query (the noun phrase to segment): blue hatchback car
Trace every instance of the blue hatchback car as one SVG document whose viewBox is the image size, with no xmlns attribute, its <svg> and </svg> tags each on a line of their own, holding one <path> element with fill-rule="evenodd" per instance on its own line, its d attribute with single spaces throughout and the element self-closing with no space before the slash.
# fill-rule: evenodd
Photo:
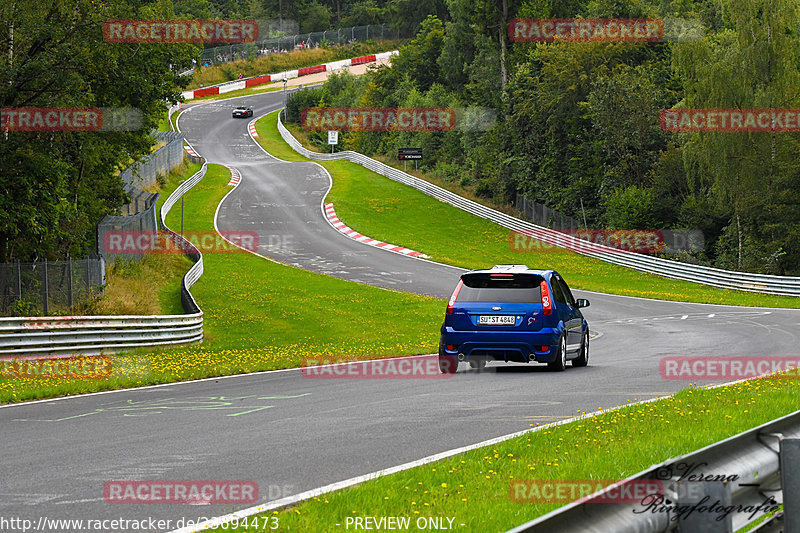
<svg viewBox="0 0 800 533">
<path fill-rule="evenodd" d="M 439 365 L 442 373 L 456 373 L 458 361 L 466 361 L 474 368 L 482 368 L 489 361 L 495 360 L 509 362 L 546 362 L 551 370 L 564 371 L 568 360 L 575 367 L 588 366 L 589 352 L 589 326 L 579 309 L 589 306 L 589 300 L 574 298 L 568 286 L 555 270 L 533 270 L 524 265 L 497 265 L 490 269 L 471 271 L 463 274 L 450 299 L 442 327 L 439 348 Z"/>
</svg>

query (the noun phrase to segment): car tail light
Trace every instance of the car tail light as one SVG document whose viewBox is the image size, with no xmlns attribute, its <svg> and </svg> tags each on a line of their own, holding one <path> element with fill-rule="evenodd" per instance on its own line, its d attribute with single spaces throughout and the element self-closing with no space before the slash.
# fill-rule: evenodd
<svg viewBox="0 0 800 533">
<path fill-rule="evenodd" d="M 551 297 L 549 291 L 546 280 L 543 279 L 540 284 L 541 294 L 543 309 L 543 314 L 548 315 L 552 314 L 553 308 Z"/>
<path fill-rule="evenodd" d="M 501 273 L 493 273 L 495 274 L 490 274 L 490 278 L 502 278 L 509 279 L 514 277 L 514 275 L 513 274 Z"/>
<path fill-rule="evenodd" d="M 549 350 L 549 346 L 541 346 L 541 347 L 540 351 L 545 352 Z"/>
<path fill-rule="evenodd" d="M 459 280 L 459 282 L 456 287 L 449 301 L 447 309 L 445 314 L 452 314 L 453 312 L 454 305 L 460 290 L 463 284 L 463 280 Z"/>
<path fill-rule="evenodd" d="M 454 345 L 448 345 L 450 344 L 446 345 L 446 349 L 449 351 L 453 351 L 454 349 Z"/>
</svg>

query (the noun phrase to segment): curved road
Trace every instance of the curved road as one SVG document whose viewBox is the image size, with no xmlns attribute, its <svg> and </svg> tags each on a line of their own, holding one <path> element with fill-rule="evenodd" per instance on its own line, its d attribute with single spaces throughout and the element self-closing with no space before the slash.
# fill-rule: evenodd
<svg viewBox="0 0 800 533">
<path fill-rule="evenodd" d="M 292 370 L 86 396 L 0 408 L 2 478 L 0 482 L 0 517 L 40 518 L 141 518 L 192 519 L 231 512 L 231 505 L 109 505 L 102 500 L 104 482 L 122 479 L 187 480 L 240 479 L 257 481 L 264 502 L 506 434 L 587 411 L 671 393 L 686 386 L 686 382 L 663 380 L 659 374 L 659 359 L 673 355 L 717 356 L 794 355 L 800 342 L 800 311 L 741 308 L 648 300 L 575 291 L 592 302 L 585 315 L 601 336 L 593 341 L 590 367 L 551 374 L 541 367 L 511 366 L 482 373 L 466 371 L 442 380 L 309 380 Z M 180 119 L 181 128 L 198 152 L 211 162 L 232 165 L 242 173 L 242 183 L 220 208 L 220 230 L 256 229 L 261 237 L 261 253 L 299 267 L 380 286 L 448 297 L 460 271 L 368 247 L 341 236 L 324 221 L 320 206 L 329 179 L 317 164 L 276 162 L 253 144 L 247 133 L 247 122 L 230 119 L 231 102 L 193 105 Z M 279 106 L 283 95 L 277 93 L 238 98 L 261 115 Z"/>
</svg>

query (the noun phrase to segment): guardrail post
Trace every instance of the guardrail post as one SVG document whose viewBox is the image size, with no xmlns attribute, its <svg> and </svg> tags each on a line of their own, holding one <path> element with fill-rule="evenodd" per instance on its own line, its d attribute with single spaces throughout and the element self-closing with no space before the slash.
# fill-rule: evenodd
<svg viewBox="0 0 800 533">
<path fill-rule="evenodd" d="M 18 301 L 22 302 L 22 295 L 21 272 L 21 264 L 20 260 L 16 260 L 17 266 L 17 291 Z"/>
<path fill-rule="evenodd" d="M 781 486 L 783 497 L 784 514 L 783 529 L 784 533 L 800 533 L 800 490 L 800 439 L 794 438 L 785 438 L 780 440 L 780 468 Z"/>
<path fill-rule="evenodd" d="M 73 292 L 73 276 L 72 261 L 70 256 L 68 253 L 67 258 L 68 280 L 68 305 L 71 311 L 74 307 Z"/>
<path fill-rule="evenodd" d="M 703 482 L 685 481 L 676 484 L 678 502 L 678 506 L 710 506 L 717 502 L 723 507 L 731 505 L 731 493 L 728 484 L 718 481 L 707 481 Z M 681 516 L 678 521 L 678 531 L 682 533 L 692 533 L 701 531 L 705 533 L 729 533 L 733 531 L 732 517 L 730 513 L 721 520 L 718 513 L 697 511 Z"/>
<path fill-rule="evenodd" d="M 48 301 L 49 298 L 48 289 L 49 282 L 48 277 L 47 259 L 45 257 L 43 264 L 43 313 L 45 316 L 49 314 Z"/>
</svg>

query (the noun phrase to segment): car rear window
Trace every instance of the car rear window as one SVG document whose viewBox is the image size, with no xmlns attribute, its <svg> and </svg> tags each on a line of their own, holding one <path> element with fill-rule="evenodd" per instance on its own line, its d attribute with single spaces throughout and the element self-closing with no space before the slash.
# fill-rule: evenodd
<svg viewBox="0 0 800 533">
<path fill-rule="evenodd" d="M 534 275 L 516 275 L 512 278 L 493 278 L 486 274 L 463 276 L 463 285 L 456 300 L 458 302 L 496 302 L 519 303 L 541 303 L 541 292 L 540 287 L 541 277 Z"/>
</svg>

